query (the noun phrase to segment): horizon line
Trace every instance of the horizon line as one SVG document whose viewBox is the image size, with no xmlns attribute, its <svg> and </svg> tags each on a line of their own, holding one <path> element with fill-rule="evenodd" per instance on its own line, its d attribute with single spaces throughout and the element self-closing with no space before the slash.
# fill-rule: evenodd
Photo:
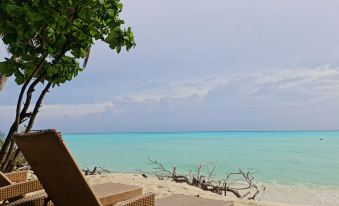
<svg viewBox="0 0 339 206">
<path fill-rule="evenodd" d="M 168 131 L 121 131 L 93 132 L 64 132 L 62 133 L 68 135 L 75 134 L 102 134 L 121 133 L 189 133 L 208 132 L 339 132 L 339 129 L 334 129 L 336 130 L 198 130 L 176 131 L 172 130 Z"/>
</svg>

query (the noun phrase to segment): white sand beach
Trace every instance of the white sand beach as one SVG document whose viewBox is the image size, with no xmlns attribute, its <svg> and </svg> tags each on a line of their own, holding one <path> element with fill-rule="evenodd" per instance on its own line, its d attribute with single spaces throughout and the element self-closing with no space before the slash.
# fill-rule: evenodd
<svg viewBox="0 0 339 206">
<path fill-rule="evenodd" d="M 326 193 L 325 190 L 314 188 L 313 193 L 300 186 L 292 190 L 287 187 L 279 187 L 271 185 L 267 185 L 267 187 L 265 194 L 259 195 L 256 201 L 252 201 L 240 200 L 230 196 L 222 196 L 190 186 L 189 185 L 160 180 L 151 177 L 145 178 L 139 174 L 117 173 L 112 173 L 110 174 L 104 174 L 100 175 L 86 176 L 90 184 L 95 184 L 109 182 L 113 182 L 126 184 L 140 186 L 143 188 L 144 193 L 150 192 L 155 193 L 157 199 L 163 198 L 175 194 L 183 194 L 212 199 L 234 201 L 238 205 L 279 206 L 314 205 L 318 206 L 321 205 L 325 206 L 326 205 L 331 206 L 337 205 L 334 198 L 338 198 L 339 190 L 338 188 L 330 193 Z M 333 194 L 337 194 L 337 196 L 333 196 Z M 327 197 L 328 201 L 325 200 Z"/>
</svg>

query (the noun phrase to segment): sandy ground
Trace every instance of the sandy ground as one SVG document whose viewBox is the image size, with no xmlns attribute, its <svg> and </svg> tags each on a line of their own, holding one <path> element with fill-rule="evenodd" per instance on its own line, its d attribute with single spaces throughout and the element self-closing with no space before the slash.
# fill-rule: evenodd
<svg viewBox="0 0 339 206">
<path fill-rule="evenodd" d="M 112 182 L 125 184 L 139 186 L 143 188 L 143 192 L 146 193 L 151 192 L 156 194 L 156 199 L 163 198 L 169 196 L 173 194 L 182 194 L 196 196 L 198 195 L 203 198 L 215 199 L 219 200 L 234 201 L 236 206 L 256 206 L 287 206 L 292 205 L 287 203 L 270 202 L 262 201 L 250 201 L 240 200 L 233 197 L 227 197 L 219 195 L 206 191 L 201 190 L 201 189 L 184 184 L 176 183 L 168 181 L 159 180 L 155 178 L 145 178 L 138 174 L 115 173 L 107 174 L 89 176 L 85 176 L 90 184 L 96 184 L 108 182 Z"/>
</svg>

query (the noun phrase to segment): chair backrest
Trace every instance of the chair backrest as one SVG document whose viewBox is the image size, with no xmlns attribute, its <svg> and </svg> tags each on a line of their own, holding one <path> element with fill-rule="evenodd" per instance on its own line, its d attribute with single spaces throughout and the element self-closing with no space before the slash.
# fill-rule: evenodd
<svg viewBox="0 0 339 206">
<path fill-rule="evenodd" d="M 0 171 L 0 187 L 1 187 L 13 184 L 11 180 L 3 173 Z"/>
<path fill-rule="evenodd" d="M 56 206 L 73 206 L 77 205 L 86 206 L 101 206 L 101 204 L 86 181 L 83 174 L 81 172 L 72 156 L 63 142 L 60 133 L 55 130 L 45 130 L 41 131 L 38 131 L 27 133 L 16 134 L 12 136 L 19 148 L 37 176 L 46 191 L 48 195 Z"/>
</svg>

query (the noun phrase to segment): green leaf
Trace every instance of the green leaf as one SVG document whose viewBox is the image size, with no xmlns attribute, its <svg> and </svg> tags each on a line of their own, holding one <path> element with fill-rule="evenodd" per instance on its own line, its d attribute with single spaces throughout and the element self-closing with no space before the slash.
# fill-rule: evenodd
<svg viewBox="0 0 339 206">
<path fill-rule="evenodd" d="M 28 17 L 34 22 L 43 21 L 45 19 L 44 16 L 38 13 L 34 12 L 28 12 Z"/>
<path fill-rule="evenodd" d="M 17 14 L 16 12 L 18 11 L 20 7 L 16 6 L 18 5 L 10 4 L 3 4 L 2 7 L 4 10 L 6 12 L 10 14 Z"/>
<path fill-rule="evenodd" d="M 40 0 L 32 0 L 33 4 L 33 6 L 37 6 L 35 5 L 39 4 Z"/>
<path fill-rule="evenodd" d="M 123 6 L 123 4 L 122 3 L 118 3 L 117 6 L 119 10 L 122 10 Z"/>
<path fill-rule="evenodd" d="M 0 74 L 5 75 L 3 76 L 7 76 L 7 77 L 12 75 L 14 71 L 9 65 L 7 62 L 0 62 Z"/>
<path fill-rule="evenodd" d="M 17 38 L 17 35 L 13 33 L 8 34 L 4 35 L 4 37 L 2 39 L 5 44 L 10 44 L 16 42 Z"/>
<path fill-rule="evenodd" d="M 15 82 L 19 85 L 23 84 L 24 82 L 24 78 L 21 76 L 15 78 Z"/>
</svg>

